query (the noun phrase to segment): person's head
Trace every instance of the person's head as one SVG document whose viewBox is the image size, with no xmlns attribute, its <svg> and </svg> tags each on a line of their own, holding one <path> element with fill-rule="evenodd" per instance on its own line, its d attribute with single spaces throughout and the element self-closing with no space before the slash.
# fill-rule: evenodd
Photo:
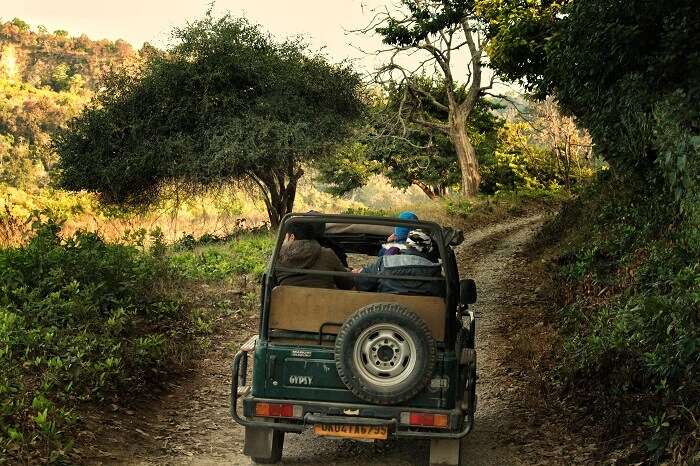
<svg viewBox="0 0 700 466">
<path fill-rule="evenodd" d="M 434 248 L 434 244 L 432 238 L 428 234 L 421 230 L 416 229 L 409 232 L 406 239 L 406 246 L 424 254 L 428 254 L 432 252 Z"/>
<path fill-rule="evenodd" d="M 325 232 L 325 227 L 326 227 L 325 223 L 321 222 L 315 222 L 311 224 L 314 232 L 314 239 L 320 240 L 324 236 Z M 306 215 L 322 215 L 322 212 L 317 211 L 313 210 L 309 210 Z"/>
<path fill-rule="evenodd" d="M 295 222 L 289 224 L 286 229 L 285 242 L 297 240 L 307 240 L 316 239 L 316 232 L 313 224 L 308 222 Z"/>
<path fill-rule="evenodd" d="M 394 235 L 395 241 L 400 242 L 404 242 L 407 238 L 410 231 L 410 227 L 398 227 L 398 226 L 394 228 Z M 416 214 L 410 211 L 405 211 L 400 213 L 398 218 L 404 220 L 419 220 Z"/>
</svg>

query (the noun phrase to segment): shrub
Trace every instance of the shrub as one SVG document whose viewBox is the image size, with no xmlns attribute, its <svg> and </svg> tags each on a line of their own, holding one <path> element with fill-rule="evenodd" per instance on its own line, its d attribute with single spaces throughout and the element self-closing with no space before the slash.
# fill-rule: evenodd
<svg viewBox="0 0 700 466">
<path fill-rule="evenodd" d="M 700 413 L 700 384 L 698 380 L 700 337 L 700 234 L 698 218 L 690 213 L 682 214 L 667 206 L 672 205 L 674 194 L 663 189 L 663 181 L 627 177 L 623 179 L 606 179 L 596 185 L 550 226 L 550 235 L 568 231 L 570 244 L 560 257 L 560 288 L 574 291 L 566 294 L 566 304 L 561 315 L 564 352 L 560 373 L 564 380 L 587 405 L 610 411 L 608 427 L 614 431 L 627 430 L 629 424 L 644 425 L 643 438 L 647 456 L 660 460 L 669 458 L 681 462 L 690 458 L 699 446 L 697 418 Z"/>
<path fill-rule="evenodd" d="M 116 394 L 138 390 L 158 380 L 166 370 L 172 369 L 188 350 L 191 328 L 185 307 L 179 302 L 163 294 L 163 283 L 172 275 L 157 236 L 151 253 L 133 245 L 105 243 L 97 234 L 81 232 L 65 239 L 60 238 L 61 226 L 53 221 L 34 224 L 34 237 L 24 246 L 0 250 L 0 455 L 31 462 L 59 460 L 71 446 L 70 431 L 76 420 L 74 409 L 80 401 L 99 401 Z"/>
<path fill-rule="evenodd" d="M 239 275 L 250 275 L 256 278 L 260 277 L 264 273 L 266 264 L 273 247 L 273 237 L 268 233 L 244 234 L 228 243 L 218 244 L 209 244 L 199 247 L 193 247 L 191 251 L 177 252 L 170 257 L 170 261 L 174 269 L 184 278 L 197 279 L 229 279 Z"/>
<path fill-rule="evenodd" d="M 467 218 L 473 209 L 473 203 L 469 199 L 461 197 L 455 197 L 448 199 L 445 203 L 445 208 L 447 215 L 454 216 L 463 218 Z"/>
</svg>

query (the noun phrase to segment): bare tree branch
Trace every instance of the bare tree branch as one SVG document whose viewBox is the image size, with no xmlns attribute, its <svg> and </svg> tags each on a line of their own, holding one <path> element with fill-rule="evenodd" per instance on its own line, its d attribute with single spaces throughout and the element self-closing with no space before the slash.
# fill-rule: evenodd
<svg viewBox="0 0 700 466">
<path fill-rule="evenodd" d="M 406 83 L 414 92 L 418 93 L 427 98 L 430 103 L 438 109 L 447 112 L 449 111 L 449 107 L 441 103 L 430 93 L 426 91 L 419 86 L 413 84 L 412 80 L 408 79 Z"/>
<path fill-rule="evenodd" d="M 462 27 L 464 32 L 471 57 L 470 66 L 471 64 L 471 77 L 470 88 L 466 99 L 459 105 L 465 110 L 474 106 L 482 91 L 481 86 L 482 62 L 481 64 L 482 52 L 481 48 L 478 48 L 472 35 L 473 30 L 470 24 L 468 18 L 464 18 L 461 22 Z"/>
<path fill-rule="evenodd" d="M 420 118 L 415 117 L 411 119 L 414 123 L 418 124 L 427 128 L 438 130 L 447 134 L 449 133 L 449 126 L 446 124 L 437 123 L 424 120 Z"/>
<path fill-rule="evenodd" d="M 484 68 L 489 66 L 483 55 L 488 41 L 476 18 L 474 8 L 470 6 L 459 12 L 461 20 L 444 24 L 437 28 L 430 21 L 442 21 L 441 13 L 446 12 L 453 13 L 451 2 L 432 0 L 399 0 L 394 6 L 394 14 L 387 9 L 381 14 L 375 15 L 362 32 L 366 33 L 383 28 L 381 32 L 389 42 L 395 42 L 386 64 L 377 70 L 374 81 L 393 94 L 393 107 L 397 115 L 382 122 L 388 131 L 380 136 L 385 137 L 394 131 L 404 138 L 408 135 L 407 130 L 422 127 L 427 134 L 437 131 L 447 134 L 455 149 L 462 174 L 462 190 L 467 195 L 477 194 L 479 187 L 478 162 L 473 144 L 466 132 L 469 115 L 485 92 L 494 86 L 496 76 L 489 76 L 488 83 L 482 83 Z M 431 32 L 423 33 L 424 27 L 428 27 Z M 428 57 L 424 59 L 418 53 L 425 53 Z M 425 86 L 419 77 L 426 77 Z M 464 60 L 468 65 L 462 70 Z M 447 114 L 444 121 L 441 113 Z"/>
</svg>

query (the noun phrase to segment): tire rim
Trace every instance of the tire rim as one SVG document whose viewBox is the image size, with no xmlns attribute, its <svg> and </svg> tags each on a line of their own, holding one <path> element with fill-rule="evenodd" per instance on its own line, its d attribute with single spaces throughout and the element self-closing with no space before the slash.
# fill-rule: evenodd
<svg viewBox="0 0 700 466">
<path fill-rule="evenodd" d="M 354 346 L 354 359 L 358 368 L 360 377 L 373 385 L 380 387 L 389 387 L 394 386 L 404 381 L 412 374 L 416 364 L 416 344 L 413 338 L 400 327 L 389 323 L 380 323 L 372 326 L 364 330 L 357 339 Z"/>
</svg>

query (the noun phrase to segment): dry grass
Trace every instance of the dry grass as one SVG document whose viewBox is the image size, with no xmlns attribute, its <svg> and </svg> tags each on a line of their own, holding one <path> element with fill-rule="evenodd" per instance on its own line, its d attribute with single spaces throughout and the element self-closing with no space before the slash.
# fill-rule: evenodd
<svg viewBox="0 0 700 466">
<path fill-rule="evenodd" d="M 20 221 L 20 219 L 13 215 L 8 206 L 5 204 L 4 209 L 5 211 L 3 215 L 0 215 L 0 247 L 5 247 L 15 245 L 22 243 L 27 231 L 27 226 Z"/>
<path fill-rule="evenodd" d="M 207 234 L 226 236 L 235 231 L 258 227 L 269 222 L 263 202 L 252 193 L 233 187 L 221 189 L 190 198 L 163 201 L 143 212 L 127 211 L 114 207 L 100 205 L 95 197 L 86 193 L 72 193 L 54 190 L 25 191 L 7 186 L 0 186 L 0 247 L 21 244 L 30 232 L 32 219 L 51 217 L 63 221 L 63 235 L 71 235 L 79 230 L 97 232 L 109 242 L 120 241 L 125 234 L 143 230 L 149 232 L 160 229 L 166 242 L 172 242 L 187 234 L 197 237 Z M 339 213 L 349 208 L 362 207 L 361 203 L 348 199 L 338 199 L 313 187 L 307 179 L 299 186 L 295 210 L 299 212 L 315 210 L 333 213 Z"/>
</svg>

